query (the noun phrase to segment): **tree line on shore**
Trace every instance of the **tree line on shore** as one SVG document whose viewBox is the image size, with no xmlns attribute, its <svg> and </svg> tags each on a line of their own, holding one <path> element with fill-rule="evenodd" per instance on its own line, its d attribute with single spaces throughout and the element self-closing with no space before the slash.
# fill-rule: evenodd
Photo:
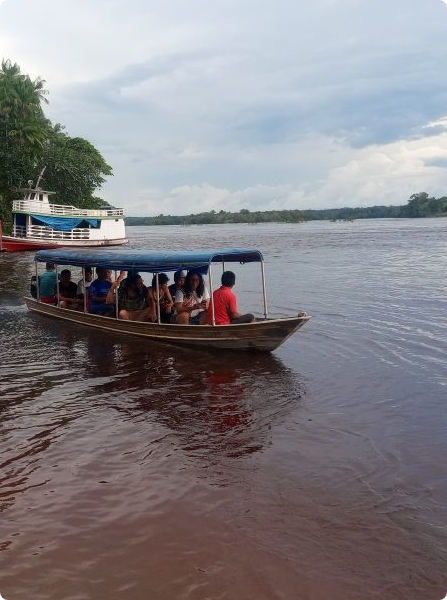
<svg viewBox="0 0 447 600">
<path fill-rule="evenodd" d="M 435 198 L 430 196 L 425 192 L 420 192 L 411 196 L 406 205 L 398 206 L 375 206 L 359 208 L 348 207 L 336 209 L 281 210 L 265 211 L 251 211 L 242 208 L 239 212 L 213 211 L 205 212 L 180 216 L 162 214 L 152 217 L 126 217 L 126 224 L 130 226 L 219 224 L 236 223 L 259 223 L 272 222 L 297 223 L 314 220 L 342 220 L 351 221 L 356 219 L 375 218 L 406 218 L 439 217 L 447 216 L 447 197 Z"/>
<path fill-rule="evenodd" d="M 64 127 L 60 123 L 53 124 L 44 114 L 43 105 L 48 103 L 47 92 L 44 88 L 45 81 L 39 77 L 34 80 L 22 73 L 19 66 L 3 58 L 0 69 L 0 217 L 7 230 L 10 225 L 12 201 L 23 197 L 20 188 L 27 187 L 30 180 L 35 184 L 39 175 L 45 167 L 42 188 L 56 193 L 57 203 L 72 205 L 81 208 L 99 208 L 108 204 L 93 194 L 105 181 L 105 177 L 112 175 L 112 170 L 98 151 L 90 142 L 82 138 L 68 136 L 64 131 Z"/>
</svg>

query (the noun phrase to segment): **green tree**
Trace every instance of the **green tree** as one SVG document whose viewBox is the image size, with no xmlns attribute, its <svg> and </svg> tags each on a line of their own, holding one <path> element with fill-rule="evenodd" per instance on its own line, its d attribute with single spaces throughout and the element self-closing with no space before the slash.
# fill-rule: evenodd
<svg viewBox="0 0 447 600">
<path fill-rule="evenodd" d="M 48 103 L 47 92 L 44 87 L 45 81 L 39 77 L 32 81 L 28 75 L 22 74 L 19 65 L 8 60 L 2 60 L 0 71 L 0 217 L 7 225 L 11 216 L 11 201 L 18 197 L 18 189 L 28 180 L 36 181 L 39 174 L 45 166 L 42 187 L 57 193 L 56 202 L 63 204 L 70 204 L 82 208 L 96 208 L 108 204 L 93 194 L 105 181 L 105 177 L 112 174 L 112 169 L 92 144 L 86 140 L 78 137 L 72 138 L 65 134 L 60 124 L 53 125 L 45 116 L 42 105 Z"/>
<path fill-rule="evenodd" d="M 414 218 L 423 217 L 427 216 L 427 208 L 429 204 L 429 195 L 425 192 L 421 192 L 412 195 L 409 200 L 405 212 L 405 216 Z"/>
<path fill-rule="evenodd" d="M 103 200 L 94 196 L 95 190 L 101 187 L 105 181 L 105 176 L 112 176 L 112 169 L 92 144 L 83 138 L 72 138 L 65 134 L 61 125 L 57 124 L 51 130 L 43 150 L 42 163 L 46 168 L 44 176 L 45 187 L 51 191 L 56 192 L 57 203 L 70 204 L 80 208 L 99 208 L 105 204 Z"/>
</svg>

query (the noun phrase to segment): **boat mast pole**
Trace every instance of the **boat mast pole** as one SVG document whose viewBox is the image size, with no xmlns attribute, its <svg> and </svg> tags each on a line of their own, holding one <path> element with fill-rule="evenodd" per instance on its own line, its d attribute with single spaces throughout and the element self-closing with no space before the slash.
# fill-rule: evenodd
<svg viewBox="0 0 447 600">
<path fill-rule="evenodd" d="M 268 317 L 267 302 L 266 292 L 265 279 L 265 274 L 264 261 L 262 258 L 261 263 L 261 269 L 262 283 L 263 293 L 264 313 L 265 319 L 269 318 Z"/>
<path fill-rule="evenodd" d="M 38 177 L 35 188 L 37 189 L 39 186 L 41 180 L 46 169 L 46 164 L 41 171 Z"/>
</svg>

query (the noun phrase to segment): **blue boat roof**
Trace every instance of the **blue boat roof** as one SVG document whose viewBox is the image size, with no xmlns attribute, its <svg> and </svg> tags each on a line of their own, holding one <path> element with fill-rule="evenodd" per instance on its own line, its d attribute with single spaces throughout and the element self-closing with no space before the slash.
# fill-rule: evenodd
<svg viewBox="0 0 447 600">
<path fill-rule="evenodd" d="M 256 249 L 235 248 L 189 251 L 135 250 L 130 249 L 78 248 L 74 249 L 62 248 L 61 249 L 43 250 L 38 251 L 35 256 L 35 261 L 53 263 L 57 265 L 67 265 L 84 267 L 89 266 L 95 267 L 100 266 L 115 270 L 160 272 L 165 271 L 172 271 L 182 269 L 199 269 L 206 272 L 210 264 L 219 262 L 234 263 L 263 262 L 262 253 Z"/>
</svg>

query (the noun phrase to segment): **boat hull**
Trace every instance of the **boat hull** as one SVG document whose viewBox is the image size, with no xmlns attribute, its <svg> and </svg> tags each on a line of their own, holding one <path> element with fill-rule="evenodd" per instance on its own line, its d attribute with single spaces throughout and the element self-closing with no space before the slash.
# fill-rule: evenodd
<svg viewBox="0 0 447 600">
<path fill-rule="evenodd" d="M 42 239 L 22 238 L 15 238 L 11 236 L 3 236 L 1 239 L 1 250 L 7 252 L 32 251 L 54 249 L 65 247 L 73 248 L 82 247 L 106 247 L 123 245 L 129 243 L 127 238 L 118 239 L 96 240 L 83 240 L 82 242 L 74 240 L 46 241 Z"/>
<path fill-rule="evenodd" d="M 303 326 L 311 317 L 307 315 L 274 319 L 265 319 L 246 324 L 217 326 L 183 325 L 134 322 L 104 317 L 87 313 L 65 309 L 39 302 L 33 298 L 27 297 L 25 301 L 29 310 L 38 314 L 114 333 L 122 334 L 175 345 L 230 350 L 253 350 L 263 352 L 271 352 L 279 346 L 291 335 Z"/>
</svg>

